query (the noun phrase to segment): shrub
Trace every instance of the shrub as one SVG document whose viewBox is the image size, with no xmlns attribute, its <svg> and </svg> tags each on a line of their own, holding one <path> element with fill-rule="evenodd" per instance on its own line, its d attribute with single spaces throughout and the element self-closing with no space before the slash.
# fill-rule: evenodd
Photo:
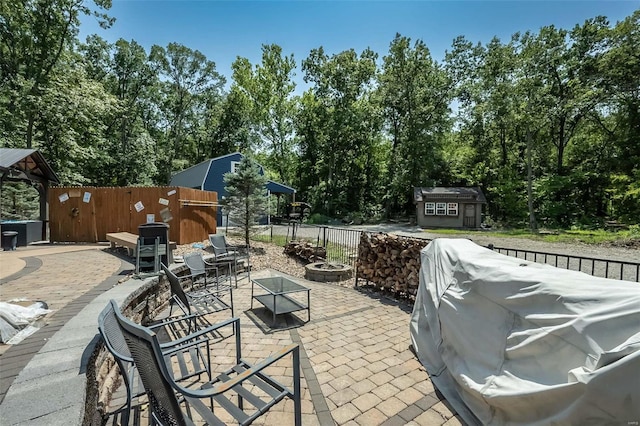
<svg viewBox="0 0 640 426">
<path fill-rule="evenodd" d="M 318 213 L 314 213 L 307 219 L 307 223 L 312 224 L 321 225 L 325 225 L 330 223 L 331 222 L 331 218 L 325 215 Z"/>
</svg>

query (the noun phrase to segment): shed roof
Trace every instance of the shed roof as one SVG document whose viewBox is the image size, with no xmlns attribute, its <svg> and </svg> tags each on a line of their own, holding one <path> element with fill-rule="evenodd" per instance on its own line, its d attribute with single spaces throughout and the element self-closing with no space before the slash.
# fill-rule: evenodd
<svg viewBox="0 0 640 426">
<path fill-rule="evenodd" d="M 422 202 L 427 200 L 450 199 L 466 200 L 470 202 L 483 203 L 487 202 L 481 188 L 477 187 L 414 187 L 414 202 Z"/>
<path fill-rule="evenodd" d="M 26 149 L 0 148 L 0 172 L 6 180 L 21 181 L 28 180 L 42 182 L 51 182 L 56 184 L 60 183 L 59 178 L 47 162 L 43 155 L 37 149 Z"/>
</svg>

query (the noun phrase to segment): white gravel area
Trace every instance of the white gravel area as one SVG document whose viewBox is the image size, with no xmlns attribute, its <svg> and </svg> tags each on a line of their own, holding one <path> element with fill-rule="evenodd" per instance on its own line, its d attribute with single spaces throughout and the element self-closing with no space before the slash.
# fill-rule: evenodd
<svg viewBox="0 0 640 426">
<path fill-rule="evenodd" d="M 250 257 L 251 259 L 252 270 L 257 271 L 267 269 L 273 269 L 295 277 L 304 278 L 305 272 L 305 263 L 285 254 L 283 248 L 274 244 L 257 241 L 251 241 Z M 199 251 L 204 255 L 211 254 L 209 241 L 207 240 L 200 243 L 193 244 L 181 245 L 174 250 L 174 255 L 183 255 L 190 252 Z M 226 237 L 228 245 L 244 245 L 244 240 L 234 237 Z M 352 287 L 356 283 L 354 278 L 340 282 L 336 282 L 337 285 L 348 287 Z M 199 247 L 201 244 L 204 248 Z"/>
</svg>

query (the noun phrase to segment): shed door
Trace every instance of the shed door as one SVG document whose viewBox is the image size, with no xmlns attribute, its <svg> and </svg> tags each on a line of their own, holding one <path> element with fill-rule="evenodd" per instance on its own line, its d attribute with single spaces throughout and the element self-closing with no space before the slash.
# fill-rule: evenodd
<svg viewBox="0 0 640 426">
<path fill-rule="evenodd" d="M 466 227 L 470 228 L 474 228 L 476 227 L 475 218 L 475 204 L 466 204 L 464 210 L 464 219 L 463 226 Z"/>
</svg>

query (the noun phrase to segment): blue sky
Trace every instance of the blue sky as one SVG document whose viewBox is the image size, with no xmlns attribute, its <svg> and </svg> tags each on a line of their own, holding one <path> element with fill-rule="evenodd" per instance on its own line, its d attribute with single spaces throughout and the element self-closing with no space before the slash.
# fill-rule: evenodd
<svg viewBox="0 0 640 426">
<path fill-rule="evenodd" d="M 114 0 L 109 14 L 117 19 L 114 26 L 107 30 L 100 29 L 92 18 L 84 18 L 80 31 L 81 41 L 89 34 L 96 33 L 112 43 L 119 39 L 135 40 L 148 50 L 155 44 L 165 46 L 171 42 L 178 42 L 190 48 L 199 50 L 216 63 L 218 71 L 231 80 L 231 63 L 239 56 L 247 57 L 254 64 L 260 61 L 262 44 L 274 43 L 281 46 L 285 54 L 293 53 L 299 67 L 302 60 L 307 57 L 311 49 L 323 46 L 328 55 L 352 48 L 359 52 L 368 47 L 378 53 L 380 58 L 386 54 L 390 43 L 396 33 L 424 41 L 437 61 L 441 61 L 454 38 L 461 35 L 474 42 L 486 43 L 496 36 L 507 42 L 514 32 L 535 31 L 546 24 L 569 29 L 589 18 L 599 15 L 607 16 L 612 23 L 623 19 L 640 7 L 640 0 L 612 1 L 480 1 L 296 1 L 132 0 Z M 302 82 L 302 71 L 298 67 L 296 81 Z"/>
</svg>

